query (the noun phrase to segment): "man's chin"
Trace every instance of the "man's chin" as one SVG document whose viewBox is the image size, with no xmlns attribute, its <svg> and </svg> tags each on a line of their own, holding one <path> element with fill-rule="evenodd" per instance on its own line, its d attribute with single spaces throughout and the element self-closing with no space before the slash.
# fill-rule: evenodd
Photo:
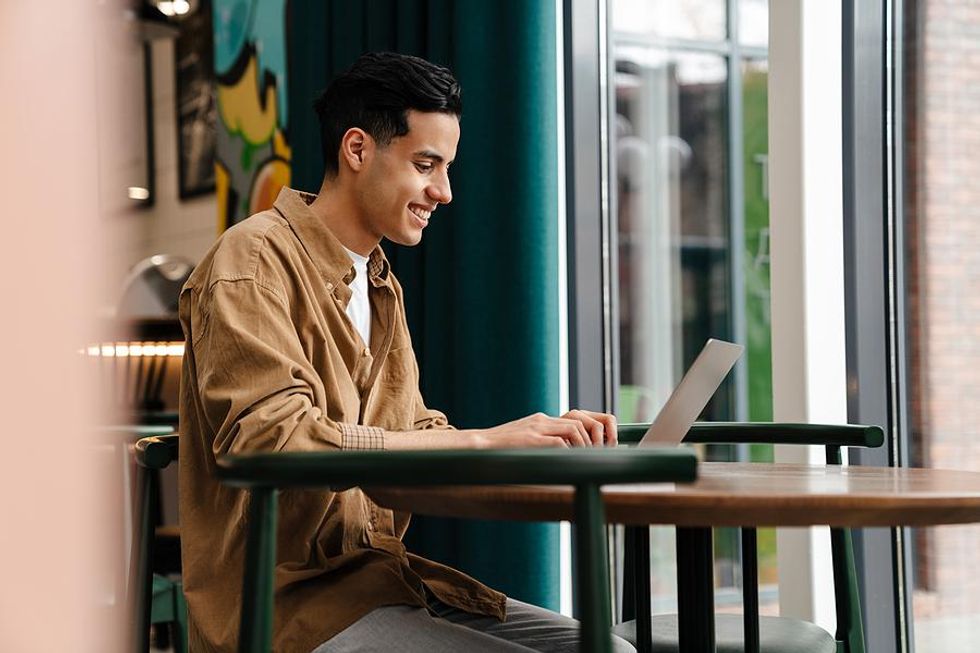
<svg viewBox="0 0 980 653">
<path fill-rule="evenodd" d="M 391 235 L 387 237 L 388 240 L 396 244 L 408 247 L 412 247 L 418 245 L 422 239 L 421 229 L 418 233 L 408 234 L 403 234 Z"/>
</svg>

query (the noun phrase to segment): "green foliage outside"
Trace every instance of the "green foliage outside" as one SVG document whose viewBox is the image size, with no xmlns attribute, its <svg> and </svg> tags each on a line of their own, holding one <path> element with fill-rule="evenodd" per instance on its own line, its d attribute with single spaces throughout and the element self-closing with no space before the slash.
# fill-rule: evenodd
<svg viewBox="0 0 980 653">
<path fill-rule="evenodd" d="M 771 321 L 770 316 L 769 215 L 768 198 L 763 195 L 764 179 L 760 157 L 768 154 L 767 103 L 767 75 L 764 71 L 750 70 L 743 75 L 743 127 L 744 217 L 745 244 L 743 270 L 746 310 L 749 414 L 749 421 L 772 421 Z M 771 460 L 771 453 L 754 446 L 752 460 Z"/>
<path fill-rule="evenodd" d="M 765 70 L 749 69 L 744 72 L 742 82 L 743 104 L 743 145 L 745 245 L 743 271 L 745 287 L 745 307 L 747 334 L 749 421 L 771 421 L 773 416 L 772 395 L 771 321 L 770 312 L 769 217 L 768 198 L 763 194 L 764 168 L 758 157 L 768 155 L 767 93 L 768 74 Z M 776 540 L 775 529 L 759 529 L 758 538 L 760 582 L 766 584 L 776 582 Z M 758 462 L 773 462 L 773 449 L 772 445 L 752 445 L 750 449 L 750 460 Z"/>
</svg>

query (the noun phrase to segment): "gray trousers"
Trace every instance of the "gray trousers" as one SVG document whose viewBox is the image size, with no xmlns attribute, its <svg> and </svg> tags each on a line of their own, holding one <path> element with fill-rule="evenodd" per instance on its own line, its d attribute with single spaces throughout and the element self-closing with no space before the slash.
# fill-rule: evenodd
<svg viewBox="0 0 980 653">
<path fill-rule="evenodd" d="M 504 623 L 492 617 L 467 613 L 430 596 L 427 609 L 402 605 L 377 608 L 316 649 L 312 653 L 367 653 L 372 652 L 439 653 L 530 652 L 554 653 L 578 651 L 578 621 L 553 612 L 508 598 L 506 607 L 507 617 Z M 635 653 L 635 648 L 624 640 L 613 636 L 613 650 L 617 653 Z"/>
</svg>

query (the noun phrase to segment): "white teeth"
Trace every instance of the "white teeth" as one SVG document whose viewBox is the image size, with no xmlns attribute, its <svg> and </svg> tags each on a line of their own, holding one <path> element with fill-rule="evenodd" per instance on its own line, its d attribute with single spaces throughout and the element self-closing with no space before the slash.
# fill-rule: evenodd
<svg viewBox="0 0 980 653">
<path fill-rule="evenodd" d="M 420 208 L 414 207 L 410 207 L 410 211 L 415 215 L 421 219 L 427 221 L 431 217 L 431 212 Z"/>
</svg>

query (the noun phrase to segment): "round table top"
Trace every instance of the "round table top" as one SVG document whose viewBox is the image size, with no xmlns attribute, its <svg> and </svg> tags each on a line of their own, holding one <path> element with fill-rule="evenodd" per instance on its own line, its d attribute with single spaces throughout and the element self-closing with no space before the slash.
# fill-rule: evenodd
<svg viewBox="0 0 980 653">
<path fill-rule="evenodd" d="M 691 484 L 643 484 L 603 486 L 607 522 L 630 524 L 669 524 L 683 526 L 796 526 L 825 525 L 850 527 L 879 526 L 920 526 L 980 522 L 980 473 L 934 469 L 784 464 L 707 462 L 698 466 L 699 479 Z M 462 486 L 431 488 L 370 488 L 367 493 L 382 506 L 427 515 L 496 519 L 542 521 L 571 520 L 574 489 L 568 486 L 504 486 Z"/>
</svg>

